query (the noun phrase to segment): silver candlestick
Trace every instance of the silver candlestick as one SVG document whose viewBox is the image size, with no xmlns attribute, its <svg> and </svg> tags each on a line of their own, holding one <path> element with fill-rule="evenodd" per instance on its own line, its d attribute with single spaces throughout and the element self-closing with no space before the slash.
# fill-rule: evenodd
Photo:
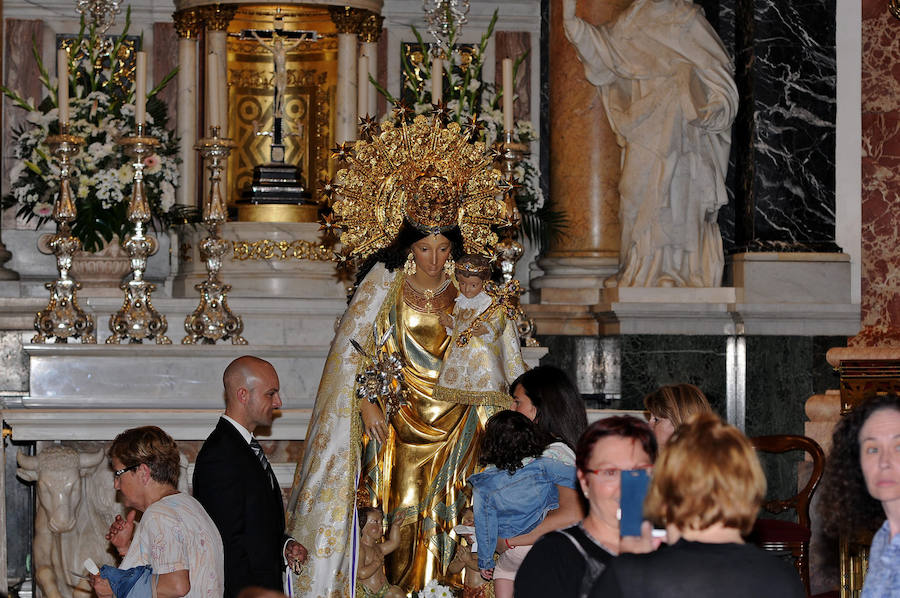
<svg viewBox="0 0 900 598">
<path fill-rule="evenodd" d="M 154 154 L 159 142 L 156 138 L 144 134 L 144 125 L 140 124 L 136 128 L 136 135 L 119 138 L 119 144 L 123 146 L 127 155 L 133 158 L 133 181 L 132 196 L 127 209 L 127 218 L 134 226 L 134 232 L 121 243 L 131 259 L 132 279 L 121 286 L 125 294 L 122 308 L 110 316 L 109 325 L 112 334 L 105 342 L 109 344 L 118 344 L 124 342 L 141 343 L 145 340 L 154 340 L 158 344 L 171 344 L 171 340 L 166 336 L 167 326 L 166 318 L 153 307 L 150 296 L 156 285 L 143 280 L 148 258 L 158 251 L 158 240 L 152 235 L 145 234 L 145 228 L 151 217 L 149 204 L 145 195 L 143 179 L 144 160 Z"/>
<path fill-rule="evenodd" d="M 222 265 L 222 259 L 230 247 L 230 243 L 219 236 L 219 228 L 226 218 L 225 202 L 220 187 L 222 163 L 235 145 L 231 139 L 219 137 L 219 127 L 210 127 L 210 136 L 199 140 L 195 147 L 206 161 L 209 172 L 210 190 L 203 204 L 203 220 L 210 234 L 201 241 L 200 253 L 205 262 L 208 278 L 195 286 L 201 296 L 198 307 L 185 320 L 186 335 L 182 340 L 182 344 L 213 344 L 220 340 L 231 340 L 233 344 L 248 344 L 242 336 L 243 326 L 242 318 L 233 314 L 227 303 L 227 294 L 231 287 L 220 280 L 218 275 Z"/>
<path fill-rule="evenodd" d="M 44 284 L 51 294 L 47 307 L 35 314 L 34 327 L 37 332 L 32 339 L 32 343 L 43 343 L 55 337 L 55 343 L 67 343 L 69 338 L 80 339 L 83 344 L 96 344 L 94 317 L 82 311 L 77 301 L 77 292 L 82 285 L 69 276 L 74 254 L 81 248 L 81 241 L 72 235 L 70 226 L 78 213 L 72 198 L 69 178 L 72 158 L 78 153 L 80 145 L 84 144 L 84 138 L 68 134 L 68 125 L 61 125 L 61 134 L 48 137 L 47 142 L 51 149 L 51 153 L 58 158 L 60 170 L 59 181 L 59 192 L 54 205 L 52 216 L 57 225 L 57 231 L 50 239 L 49 246 L 56 258 L 58 274 L 58 280 Z"/>
</svg>

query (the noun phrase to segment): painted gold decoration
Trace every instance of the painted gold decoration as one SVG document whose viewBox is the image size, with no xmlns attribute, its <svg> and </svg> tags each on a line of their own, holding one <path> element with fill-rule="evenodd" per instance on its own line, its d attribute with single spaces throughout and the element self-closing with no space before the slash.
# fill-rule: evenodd
<svg viewBox="0 0 900 598">
<path fill-rule="evenodd" d="M 338 33 L 358 33 L 360 29 L 361 24 L 370 12 L 366 10 L 347 6 L 328 6 L 330 16 L 336 28 Z"/>
<path fill-rule="evenodd" d="M 173 18 L 175 29 L 180 38 L 197 40 L 203 28 L 203 24 L 200 15 L 196 9 L 186 9 L 177 11 L 173 14 Z"/>
<path fill-rule="evenodd" d="M 497 198 L 505 187 L 500 172 L 491 167 L 492 161 L 481 142 L 468 142 L 478 127 L 474 119 L 462 126 L 454 122 L 444 126 L 438 117 L 416 116 L 412 123 L 407 123 L 404 117 L 410 109 L 401 103 L 396 110 L 401 123 L 398 127 L 388 121 L 381 125 L 382 132 L 371 140 L 339 145 L 333 152 L 336 157 L 350 166 L 339 171 L 332 182 L 339 197 L 333 208 L 342 230 L 341 243 L 349 248 L 351 256 L 364 258 L 390 245 L 396 238 L 405 220 L 421 230 L 436 234 L 458 226 L 463 237 L 465 252 L 489 255 L 489 248 L 497 242 L 497 235 L 491 228 L 506 223 L 504 203 Z"/>
<path fill-rule="evenodd" d="M 167 319 L 152 306 L 151 295 L 156 285 L 143 280 L 148 257 L 156 253 L 158 246 L 157 239 L 152 235 L 145 234 L 145 228 L 151 217 L 150 208 L 145 194 L 143 175 L 145 160 L 154 154 L 154 148 L 160 143 L 156 138 L 142 133 L 145 126 L 138 124 L 136 135 L 121 138 L 118 143 L 125 147 L 126 154 L 132 158 L 133 176 L 132 196 L 127 209 L 127 218 L 134 226 L 134 231 L 122 242 L 122 246 L 131 258 L 132 280 L 122 285 L 124 300 L 122 308 L 110 316 L 109 325 L 112 335 L 106 339 L 106 344 L 119 344 L 123 342 L 140 343 L 144 340 L 154 340 L 158 344 L 171 344 L 171 340 L 166 336 Z"/>
<path fill-rule="evenodd" d="M 70 161 L 84 142 L 83 138 L 68 133 L 66 125 L 61 134 L 48 137 L 47 141 L 52 153 L 59 161 L 60 179 L 59 192 L 54 205 L 52 217 L 57 224 L 57 232 L 50 238 L 49 245 L 57 260 L 58 280 L 44 284 L 50 292 L 50 298 L 46 307 L 35 314 L 34 325 L 36 332 L 31 342 L 42 343 L 55 338 L 55 343 L 67 343 L 69 338 L 80 339 L 85 344 L 96 343 L 93 317 L 82 310 L 77 301 L 77 292 L 82 286 L 69 276 L 74 254 L 81 248 L 81 242 L 72 235 L 70 226 L 77 213 L 72 197 L 69 179 L 71 165 Z"/>
<path fill-rule="evenodd" d="M 200 17 L 208 30 L 217 31 L 226 31 L 237 10 L 237 5 L 218 4 L 200 7 L 198 10 Z"/>
<path fill-rule="evenodd" d="M 243 326 L 242 318 L 233 314 L 227 303 L 227 294 L 231 287 L 220 280 L 218 275 L 225 255 L 230 247 L 230 242 L 219 237 L 219 227 L 226 219 L 226 210 L 220 188 L 221 166 L 235 144 L 229 139 L 219 137 L 219 127 L 210 127 L 210 137 L 200 139 L 195 147 L 207 162 L 207 167 L 210 172 L 210 190 L 203 206 L 203 220 L 210 234 L 201 241 L 199 250 L 207 268 L 207 279 L 195 286 L 201 297 L 197 309 L 185 318 L 185 329 L 187 334 L 182 340 L 182 344 L 214 344 L 218 341 L 231 339 L 232 344 L 248 344 L 242 336 Z"/>
<path fill-rule="evenodd" d="M 367 43 L 377 43 L 382 35 L 384 16 L 367 11 L 367 13 L 360 22 L 358 36 L 360 42 Z"/>
<path fill-rule="evenodd" d="M 233 251 L 232 259 L 237 261 L 258 260 L 269 260 L 276 259 L 283 261 L 292 259 L 316 261 L 332 261 L 332 252 L 325 246 L 301 239 L 290 241 L 283 240 L 277 241 L 263 239 L 255 241 L 232 241 Z"/>
</svg>

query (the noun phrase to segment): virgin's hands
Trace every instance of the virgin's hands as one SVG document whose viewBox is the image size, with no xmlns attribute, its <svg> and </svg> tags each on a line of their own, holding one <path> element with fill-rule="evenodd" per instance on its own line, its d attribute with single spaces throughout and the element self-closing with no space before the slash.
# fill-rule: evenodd
<svg viewBox="0 0 900 598">
<path fill-rule="evenodd" d="M 132 508 L 126 515 L 125 520 L 119 515 L 117 515 L 104 538 L 110 541 L 117 550 L 120 556 L 124 556 L 127 552 L 134 534 L 136 511 Z"/>
<path fill-rule="evenodd" d="M 451 316 L 445 312 L 439 312 L 438 317 L 440 324 L 446 328 L 452 328 L 454 323 Z"/>
<path fill-rule="evenodd" d="M 571 20 L 575 18 L 576 4 L 576 0 L 563 0 L 562 4 L 563 12 L 563 17 L 564 21 Z"/>
<path fill-rule="evenodd" d="M 380 407 L 376 404 L 371 403 L 366 400 L 362 400 L 360 408 L 366 434 L 380 444 L 384 443 L 387 437 L 387 422 L 384 414 Z"/>
</svg>

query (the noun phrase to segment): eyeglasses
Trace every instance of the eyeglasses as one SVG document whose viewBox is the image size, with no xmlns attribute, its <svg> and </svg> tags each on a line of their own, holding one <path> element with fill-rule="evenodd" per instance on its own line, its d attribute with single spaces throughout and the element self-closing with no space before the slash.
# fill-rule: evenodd
<svg viewBox="0 0 900 598">
<path fill-rule="evenodd" d="M 600 482 L 606 484 L 612 485 L 620 482 L 622 469 L 618 468 L 605 468 L 601 469 L 584 469 L 585 472 L 597 475 Z M 646 470 L 648 471 L 652 469 L 652 465 L 646 465 L 625 470 L 623 471 L 642 470 Z"/>
<path fill-rule="evenodd" d="M 119 480 L 120 476 L 127 472 L 135 470 L 140 467 L 141 464 L 139 463 L 113 472 L 114 480 Z"/>
</svg>

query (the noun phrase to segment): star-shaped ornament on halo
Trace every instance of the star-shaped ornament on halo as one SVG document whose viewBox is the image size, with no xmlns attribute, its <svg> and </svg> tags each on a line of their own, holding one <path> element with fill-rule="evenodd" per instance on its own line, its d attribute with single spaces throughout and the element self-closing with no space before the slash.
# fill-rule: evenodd
<svg viewBox="0 0 900 598">
<path fill-rule="evenodd" d="M 499 161 L 502 159 L 505 152 L 505 144 L 497 140 L 491 147 L 489 151 L 489 155 L 492 161 L 495 162 Z"/>
<path fill-rule="evenodd" d="M 334 194 L 338 192 L 337 186 L 333 184 L 331 180 L 324 179 L 320 181 L 320 185 L 322 194 L 327 200 L 332 201 Z"/>
<path fill-rule="evenodd" d="M 378 134 L 379 128 L 379 124 L 376 119 L 367 113 L 365 117 L 360 117 L 359 128 L 362 137 L 366 140 L 371 140 L 374 136 Z"/>
<path fill-rule="evenodd" d="M 462 126 L 462 128 L 467 134 L 470 140 L 474 140 L 478 138 L 479 131 L 484 128 L 484 124 L 478 120 L 478 114 L 473 114 L 466 118 Z"/>
<path fill-rule="evenodd" d="M 447 107 L 447 104 L 442 100 L 444 99 L 439 99 L 437 102 L 432 104 L 432 110 L 431 114 L 435 117 L 439 119 L 441 123 L 446 123 L 449 119 L 450 115 L 450 111 Z"/>
<path fill-rule="evenodd" d="M 323 216 L 319 223 L 320 225 L 319 230 L 324 232 L 327 235 L 337 236 L 340 229 L 340 226 L 333 213 L 328 213 Z"/>
<path fill-rule="evenodd" d="M 395 117 L 402 122 L 404 122 L 413 114 L 413 110 L 405 100 L 401 100 L 395 104 L 393 111 Z"/>
<path fill-rule="evenodd" d="M 352 156 L 353 144 L 352 142 L 345 142 L 336 145 L 331 151 L 333 157 L 340 161 L 345 161 Z"/>
</svg>

